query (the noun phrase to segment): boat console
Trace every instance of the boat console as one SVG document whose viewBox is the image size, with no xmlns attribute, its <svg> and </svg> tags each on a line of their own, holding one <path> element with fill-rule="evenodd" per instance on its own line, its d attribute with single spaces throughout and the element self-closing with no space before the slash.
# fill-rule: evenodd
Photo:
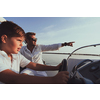
<svg viewBox="0 0 100 100">
<path fill-rule="evenodd" d="M 68 83 L 69 84 L 100 84 L 100 60 L 96 60 L 94 61 L 90 59 L 86 59 L 82 61 L 81 62 L 74 66 L 73 67 L 73 68 L 69 75 L 70 77 Z M 76 51 L 83 48 L 94 46 L 95 47 L 100 45 L 100 44 L 93 44 L 95 45 L 90 45 L 81 47 L 75 50 L 69 55 L 67 59 L 65 59 L 62 61 L 62 65 L 59 71 L 67 71 L 68 67 L 71 67 L 69 66 L 68 65 L 68 61 L 72 54 Z"/>
<path fill-rule="evenodd" d="M 72 72 L 70 73 L 70 77 L 68 83 L 69 84 L 100 84 L 100 60 L 98 61 L 94 61 L 94 62 L 88 59 L 86 60 L 85 60 L 80 63 L 79 64 L 74 66 Z M 65 58 L 62 62 L 62 65 L 59 71 L 66 71 L 67 70 L 66 66 L 67 68 L 66 64 L 67 60 Z M 79 65 L 80 65 L 79 67 L 78 65 Z M 78 67 L 77 69 L 77 65 Z"/>
<path fill-rule="evenodd" d="M 95 61 L 97 62 L 93 62 L 86 65 L 80 66 L 81 67 L 77 69 L 75 77 L 76 76 L 78 78 L 82 78 L 84 81 L 85 84 L 86 82 L 88 83 L 97 83 L 97 82 L 100 78 L 100 61 Z M 87 82 L 87 79 L 89 81 Z"/>
</svg>

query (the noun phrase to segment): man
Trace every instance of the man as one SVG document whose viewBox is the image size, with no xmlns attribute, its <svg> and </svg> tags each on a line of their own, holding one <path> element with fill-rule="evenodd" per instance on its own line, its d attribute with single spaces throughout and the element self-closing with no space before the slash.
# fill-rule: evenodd
<svg viewBox="0 0 100 100">
<path fill-rule="evenodd" d="M 25 37 L 25 41 L 27 44 L 27 45 L 22 47 L 20 51 L 21 54 L 25 56 L 25 57 L 31 61 L 36 63 L 43 64 L 42 57 L 42 52 L 46 51 L 50 51 L 57 50 L 61 47 L 66 46 L 73 46 L 73 44 L 74 42 L 65 43 L 67 42 L 63 43 L 48 45 L 38 45 L 36 44 L 37 40 L 36 35 L 35 37 L 36 33 L 31 32 L 27 32 L 29 33 L 26 33 Z M 47 76 L 47 75 L 45 71 L 36 71 L 26 68 L 28 69 L 24 69 L 21 73 L 25 73 L 30 75 L 39 76 Z"/>
</svg>

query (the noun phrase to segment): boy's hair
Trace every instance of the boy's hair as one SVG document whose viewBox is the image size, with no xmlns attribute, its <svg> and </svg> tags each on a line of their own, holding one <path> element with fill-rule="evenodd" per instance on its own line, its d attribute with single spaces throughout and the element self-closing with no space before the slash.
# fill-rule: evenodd
<svg viewBox="0 0 100 100">
<path fill-rule="evenodd" d="M 2 35 L 7 35 L 7 37 L 10 37 L 8 38 L 13 37 L 25 37 L 25 33 L 23 29 L 21 27 L 14 23 L 10 21 L 4 21 L 6 22 L 2 22 L 0 25 L 0 43 L 2 43 L 1 38 Z"/>
<path fill-rule="evenodd" d="M 25 39 L 29 39 L 28 40 L 30 39 L 32 35 L 36 35 L 36 33 L 32 32 L 27 32 L 25 35 Z"/>
</svg>

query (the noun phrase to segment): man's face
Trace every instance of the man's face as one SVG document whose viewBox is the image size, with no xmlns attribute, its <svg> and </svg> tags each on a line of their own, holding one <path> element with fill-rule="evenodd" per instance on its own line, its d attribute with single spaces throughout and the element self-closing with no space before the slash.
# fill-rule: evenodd
<svg viewBox="0 0 100 100">
<path fill-rule="evenodd" d="M 35 36 L 36 35 L 32 35 L 31 34 L 30 39 L 26 39 L 27 45 L 34 46 L 36 45 L 37 40 Z"/>
<path fill-rule="evenodd" d="M 17 54 L 20 50 L 23 45 L 22 43 L 24 39 L 23 37 L 12 37 L 7 39 L 6 47 L 8 51 L 6 52 L 10 53 Z"/>
</svg>

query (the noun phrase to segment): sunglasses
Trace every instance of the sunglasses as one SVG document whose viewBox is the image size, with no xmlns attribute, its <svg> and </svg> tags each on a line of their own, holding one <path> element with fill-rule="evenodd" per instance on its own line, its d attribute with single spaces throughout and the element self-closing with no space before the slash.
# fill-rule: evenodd
<svg viewBox="0 0 100 100">
<path fill-rule="evenodd" d="M 37 38 L 30 38 L 30 40 L 35 41 L 37 41 Z"/>
</svg>

